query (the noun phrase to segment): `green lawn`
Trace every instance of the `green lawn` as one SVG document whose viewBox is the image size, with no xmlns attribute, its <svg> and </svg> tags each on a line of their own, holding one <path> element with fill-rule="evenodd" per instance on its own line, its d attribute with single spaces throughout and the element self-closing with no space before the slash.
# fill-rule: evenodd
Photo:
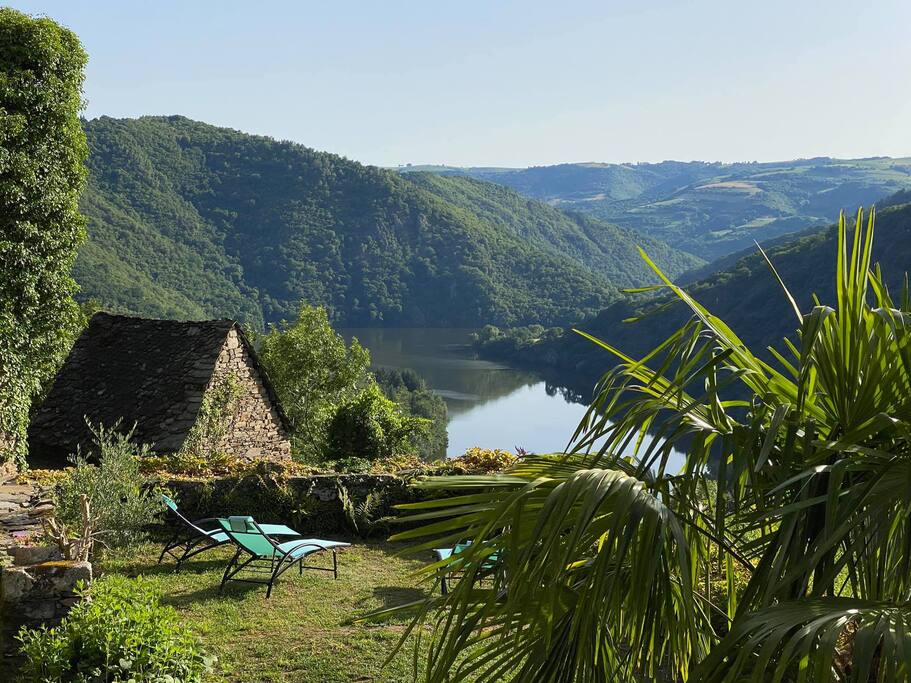
<svg viewBox="0 0 911 683">
<path fill-rule="evenodd" d="M 173 564 L 156 565 L 159 546 L 150 544 L 110 555 L 100 563 L 101 572 L 114 572 L 131 576 L 144 575 L 159 588 L 164 602 L 176 607 L 183 621 L 200 637 L 207 651 L 219 657 L 217 681 L 293 681 L 326 683 L 340 681 L 411 681 L 413 648 L 408 644 L 385 669 L 380 667 L 406 626 L 403 619 L 376 625 L 349 624 L 349 620 L 376 608 L 409 602 L 428 593 L 409 573 L 432 560 L 429 554 L 404 558 L 395 555 L 403 546 L 380 542 L 352 541 L 352 547 L 339 552 L 339 580 L 326 573 L 288 571 L 276 585 L 271 598 L 265 599 L 265 586 L 230 583 L 220 595 L 217 587 L 231 551 L 224 547 L 192 559 L 179 573 L 173 572 Z M 331 556 L 325 555 L 318 560 L 331 567 Z"/>
</svg>

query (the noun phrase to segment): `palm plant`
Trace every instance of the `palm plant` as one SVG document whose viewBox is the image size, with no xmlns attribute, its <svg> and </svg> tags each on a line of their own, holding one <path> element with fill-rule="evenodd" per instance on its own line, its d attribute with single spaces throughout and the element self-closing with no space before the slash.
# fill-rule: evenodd
<svg viewBox="0 0 911 683">
<path fill-rule="evenodd" d="M 601 379 L 593 401 L 565 456 L 528 458 L 501 474 L 430 479 L 423 487 L 448 491 L 454 496 L 411 505 L 410 521 L 423 524 L 396 536 L 400 539 L 423 539 L 417 550 L 473 538 L 466 551 L 426 569 L 431 575 L 449 571 L 456 562 L 466 577 L 446 595 L 419 602 L 411 630 L 424 659 L 424 680 L 608 681 L 669 680 L 732 681 L 890 681 L 911 679 L 911 309 L 907 284 L 896 303 L 871 260 L 874 212 L 864 228 L 862 210 L 851 234 L 842 215 L 838 227 L 836 308 L 818 303 L 804 314 L 782 283 L 799 330 L 766 360 L 750 351 L 729 327 L 676 286 L 642 253 L 665 287 L 692 309 L 693 319 L 638 361 L 593 338 L 621 362 Z M 674 465 L 674 453 L 684 452 L 683 466 Z M 501 565 L 491 578 L 490 557 Z"/>
</svg>

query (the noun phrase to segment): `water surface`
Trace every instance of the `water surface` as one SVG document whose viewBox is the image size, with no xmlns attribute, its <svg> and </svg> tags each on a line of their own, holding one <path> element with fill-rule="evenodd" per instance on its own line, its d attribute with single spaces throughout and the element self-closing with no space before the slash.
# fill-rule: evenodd
<svg viewBox="0 0 911 683">
<path fill-rule="evenodd" d="M 347 340 L 354 336 L 369 349 L 374 367 L 411 368 L 424 377 L 430 387 L 446 401 L 449 413 L 449 456 L 457 456 L 473 445 L 514 451 L 518 446 L 536 454 L 563 451 L 586 410 L 586 406 L 566 399 L 558 389 L 548 384 L 535 374 L 497 363 L 475 359 L 469 346 L 472 329 L 385 328 L 359 328 L 341 330 Z"/>
</svg>

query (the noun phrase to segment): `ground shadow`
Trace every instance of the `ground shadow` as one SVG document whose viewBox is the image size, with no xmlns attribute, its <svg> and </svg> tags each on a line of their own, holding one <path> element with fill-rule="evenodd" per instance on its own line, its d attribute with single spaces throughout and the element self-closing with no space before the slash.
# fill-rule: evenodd
<svg viewBox="0 0 911 683">
<path fill-rule="evenodd" d="M 428 597 L 427 591 L 423 589 L 414 587 L 390 586 L 379 586 L 372 588 L 373 600 L 380 600 L 381 606 L 377 609 L 386 609 L 414 602 Z M 362 608 L 366 607 L 370 599 L 366 598 L 360 600 L 356 603 L 357 607 Z"/>
<path fill-rule="evenodd" d="M 229 583 L 220 591 L 218 582 L 211 585 L 189 593 L 169 594 L 162 595 L 161 602 L 176 607 L 182 607 L 195 603 L 213 600 L 242 600 L 248 593 L 261 590 L 265 597 L 266 586 L 257 584 L 233 582 Z"/>
<path fill-rule="evenodd" d="M 223 559 L 212 559 L 210 560 L 201 560 L 189 561 L 181 565 L 179 571 L 173 561 L 165 561 L 160 564 L 156 563 L 134 564 L 125 565 L 117 569 L 116 572 L 130 577 L 134 577 L 139 575 L 150 576 L 170 574 L 200 574 L 210 572 L 214 570 L 223 571 L 227 561 Z"/>
</svg>

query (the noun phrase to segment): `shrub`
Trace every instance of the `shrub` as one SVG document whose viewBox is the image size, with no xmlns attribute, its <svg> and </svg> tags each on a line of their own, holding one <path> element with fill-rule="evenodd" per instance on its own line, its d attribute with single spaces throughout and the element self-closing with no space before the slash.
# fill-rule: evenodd
<svg viewBox="0 0 911 683">
<path fill-rule="evenodd" d="M 331 459 L 342 459 L 352 457 L 363 458 L 371 461 L 414 453 L 416 439 L 427 434 L 430 421 L 422 418 L 417 418 L 404 414 L 397 404 L 384 396 L 377 384 L 370 384 L 357 394 L 355 398 L 339 408 L 329 424 L 328 437 L 328 454 Z"/>
<path fill-rule="evenodd" d="M 120 545 L 133 541 L 152 518 L 163 510 L 163 504 L 140 471 L 140 459 L 149 456 L 149 447 L 132 444 L 132 431 L 120 433 L 116 425 L 109 429 L 99 426 L 91 428 L 95 437 L 97 465 L 90 464 L 89 460 L 80 453 L 71 459 L 73 464 L 55 490 L 55 518 L 62 525 L 56 534 L 59 545 L 68 538 L 67 529 L 79 528 L 81 536 L 79 556 L 87 557 L 95 540 L 105 544 Z"/>
<path fill-rule="evenodd" d="M 411 454 L 404 454 L 378 460 L 371 463 L 370 470 L 370 474 L 395 474 L 400 472 L 417 471 L 421 471 L 429 469 L 436 466 L 437 462 L 427 462 L 417 455 Z"/>
<path fill-rule="evenodd" d="M 424 379 L 415 370 L 380 368 L 373 372 L 376 381 L 386 397 L 394 401 L 407 413 L 415 417 L 427 418 L 430 422 L 425 438 L 415 438 L 415 450 L 424 458 L 436 458 L 445 457 L 448 445 L 448 434 L 447 429 L 448 413 L 445 401 L 430 389 Z"/>
<path fill-rule="evenodd" d="M 145 474 L 154 474 L 171 475 L 187 477 L 206 477 L 239 474 L 251 468 L 253 464 L 249 461 L 222 453 L 213 453 L 209 455 L 202 455 L 189 452 L 181 451 L 177 453 L 165 455 L 151 455 L 140 459 L 140 471 Z"/>
<path fill-rule="evenodd" d="M 501 471 L 515 464 L 518 459 L 516 455 L 500 449 L 485 449 L 478 447 L 471 447 L 464 454 L 453 460 L 453 464 L 469 474 L 491 473 Z"/>
<path fill-rule="evenodd" d="M 349 457 L 327 463 L 332 471 L 340 473 L 366 473 L 372 471 L 372 466 L 371 461 L 364 458 L 354 457 Z"/>
<path fill-rule="evenodd" d="M 179 624 L 175 610 L 160 604 L 158 598 L 142 578 L 132 579 L 110 575 L 96 581 L 89 589 L 80 588 L 79 593 L 84 600 L 76 605 L 56 628 L 21 629 L 17 637 L 21 644 L 20 651 L 26 660 L 21 672 L 26 680 L 56 681 L 65 680 L 90 681 L 179 681 L 193 683 L 202 679 L 203 674 L 211 670 L 216 658 L 203 655 L 190 631 Z"/>
</svg>

